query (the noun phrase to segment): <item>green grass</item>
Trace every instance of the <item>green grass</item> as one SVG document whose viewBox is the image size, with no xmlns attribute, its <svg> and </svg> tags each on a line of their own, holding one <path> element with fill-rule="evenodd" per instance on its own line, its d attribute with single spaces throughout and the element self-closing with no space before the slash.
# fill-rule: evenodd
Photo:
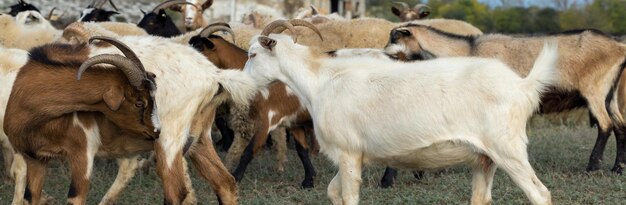
<svg viewBox="0 0 626 205">
<path fill-rule="evenodd" d="M 594 142 L 596 133 L 595 129 L 587 126 L 553 126 L 540 119 L 531 126 L 528 133 L 530 141 L 529 150 L 531 162 L 539 177 L 552 193 L 552 199 L 555 204 L 626 204 L 626 177 L 613 174 L 608 171 L 613 164 L 615 153 L 614 140 L 609 141 L 605 155 L 602 170 L 591 175 L 583 172 Z M 303 177 L 301 165 L 294 150 L 289 150 L 285 173 L 277 173 L 274 169 L 274 156 L 269 152 L 263 153 L 251 163 L 243 180 L 239 187 L 239 199 L 241 204 L 330 204 L 326 194 L 326 186 L 336 172 L 336 168 L 322 156 L 313 157 L 317 173 L 315 188 L 311 190 L 303 190 L 298 187 Z M 394 187 L 389 189 L 382 189 L 377 186 L 384 168 L 372 166 L 364 169 L 361 191 L 361 204 L 469 204 L 471 193 L 471 174 L 467 167 L 452 168 L 441 174 L 427 173 L 423 181 L 416 181 L 409 171 L 400 171 Z M 162 204 L 162 191 L 153 167 L 148 173 L 139 173 L 121 196 L 118 204 Z M 89 204 L 97 204 L 115 177 L 117 168 L 114 162 L 97 159 L 95 166 L 89 198 Z M 494 180 L 493 196 L 494 204 L 529 204 L 528 200 L 503 171 L 499 169 Z M 69 171 L 61 162 L 51 163 L 45 188 L 46 192 L 55 198 L 54 204 L 64 204 L 69 184 L 68 179 Z M 217 204 L 215 196 L 207 184 L 194 173 L 193 182 L 200 204 Z M 12 185 L 3 184 L 0 188 L 0 204 L 8 204 L 12 195 Z"/>
</svg>

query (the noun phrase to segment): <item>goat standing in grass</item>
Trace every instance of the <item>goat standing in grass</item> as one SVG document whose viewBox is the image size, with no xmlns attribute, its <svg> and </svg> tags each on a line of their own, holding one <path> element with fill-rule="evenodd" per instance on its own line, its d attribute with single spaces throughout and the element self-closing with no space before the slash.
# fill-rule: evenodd
<svg viewBox="0 0 626 205">
<path fill-rule="evenodd" d="M 465 163 L 473 166 L 472 204 L 489 204 L 491 200 L 491 189 L 496 167 L 502 168 L 524 192 L 533 204 L 551 204 L 550 193 L 537 177 L 529 162 L 526 148 L 528 141 L 525 130 L 527 120 L 538 107 L 541 93 L 557 81 L 556 66 L 558 54 L 556 45 L 547 45 L 537 58 L 530 74 L 524 80 L 502 62 L 493 59 L 471 58 L 448 58 L 422 62 L 406 63 L 364 57 L 332 58 L 293 42 L 292 38 L 284 35 L 267 35 L 279 25 L 293 30 L 293 26 L 284 21 L 269 24 L 249 49 L 249 59 L 244 69 L 252 75 L 259 84 L 267 86 L 274 81 L 282 81 L 290 87 L 310 112 L 314 122 L 315 131 L 321 150 L 340 170 L 329 184 L 328 194 L 333 204 L 358 204 L 362 165 L 373 162 L 395 167 L 418 169 L 432 169 Z"/>
<path fill-rule="evenodd" d="M 586 171 L 594 171 L 600 169 L 604 149 L 609 136 L 613 130 L 616 136 L 617 154 L 612 172 L 621 173 L 626 166 L 626 124 L 620 111 L 620 107 L 626 107 L 623 103 L 626 96 L 617 94 L 616 90 L 623 71 L 626 66 L 626 46 L 618 42 L 611 37 L 596 30 L 578 30 L 545 36 L 513 37 L 497 34 L 493 34 L 477 36 L 462 36 L 442 31 L 428 26 L 411 24 L 392 29 L 390 39 L 386 49 L 387 54 L 403 56 L 410 60 L 422 60 L 440 57 L 466 56 L 495 57 L 508 64 L 519 75 L 526 76 L 533 61 L 534 56 L 540 52 L 543 40 L 557 40 L 561 49 L 558 67 L 561 75 L 558 83 L 553 86 L 549 93 L 542 97 L 542 105 L 540 111 L 544 113 L 562 112 L 579 107 L 587 106 L 592 114 L 598 121 L 598 136 L 587 166 Z"/>
</svg>

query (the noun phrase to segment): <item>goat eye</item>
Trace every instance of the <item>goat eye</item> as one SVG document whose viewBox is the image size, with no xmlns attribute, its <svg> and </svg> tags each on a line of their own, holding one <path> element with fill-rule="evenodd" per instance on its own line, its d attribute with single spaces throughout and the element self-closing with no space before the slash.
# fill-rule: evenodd
<svg viewBox="0 0 626 205">
<path fill-rule="evenodd" d="M 140 108 L 144 107 L 144 105 L 143 101 L 136 101 L 135 104 L 136 107 Z"/>
<path fill-rule="evenodd" d="M 252 53 L 249 57 L 249 58 L 253 58 L 256 57 L 257 54 L 256 53 Z"/>
</svg>

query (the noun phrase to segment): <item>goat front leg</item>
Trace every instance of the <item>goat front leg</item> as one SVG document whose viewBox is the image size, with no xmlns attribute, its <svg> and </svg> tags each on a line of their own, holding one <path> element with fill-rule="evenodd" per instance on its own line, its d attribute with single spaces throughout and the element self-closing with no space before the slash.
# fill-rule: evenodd
<svg viewBox="0 0 626 205">
<path fill-rule="evenodd" d="M 117 159 L 118 167 L 118 172 L 116 178 L 114 182 L 108 190 L 104 197 L 102 199 L 99 204 L 104 205 L 114 204 L 120 192 L 126 187 L 129 182 L 134 176 L 139 166 L 139 155 L 135 155 L 130 157 Z"/>
<path fill-rule="evenodd" d="M 339 166 L 339 170 L 341 177 L 341 190 L 342 200 L 344 205 L 357 205 L 359 201 L 359 194 L 361 181 L 362 163 L 362 153 L 343 153 L 341 157 Z"/>
<path fill-rule="evenodd" d="M 11 173 L 11 168 L 13 160 L 14 155 L 14 151 L 8 139 L 4 134 L 0 133 L 0 135 L 4 135 L 5 136 L 0 136 L 0 141 L 1 145 L 2 153 L 4 160 L 5 170 L 3 179 L 7 184 L 12 182 L 14 179 Z"/>
<path fill-rule="evenodd" d="M 236 181 L 240 182 L 246 170 L 248 165 L 261 149 L 266 142 L 268 137 L 269 129 L 269 125 L 265 123 L 264 124 L 261 129 L 257 130 L 257 131 L 253 139 L 249 143 L 242 155 L 239 161 L 239 164 L 233 173 Z"/>
<path fill-rule="evenodd" d="M 11 174 L 14 180 L 14 192 L 12 205 L 21 205 L 26 204 L 24 201 L 25 194 L 27 183 L 27 164 L 25 160 L 21 154 L 15 153 L 14 158 L 11 164 L 10 170 L 10 174 Z"/>
</svg>

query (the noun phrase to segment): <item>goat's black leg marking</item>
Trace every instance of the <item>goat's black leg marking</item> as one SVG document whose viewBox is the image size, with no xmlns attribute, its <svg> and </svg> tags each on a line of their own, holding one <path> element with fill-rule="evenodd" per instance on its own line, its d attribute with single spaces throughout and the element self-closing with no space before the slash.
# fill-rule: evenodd
<svg viewBox="0 0 626 205">
<path fill-rule="evenodd" d="M 32 195 L 30 189 L 28 185 L 26 185 L 24 195 L 24 199 L 30 203 L 32 202 Z"/>
<path fill-rule="evenodd" d="M 424 177 L 424 171 L 414 171 L 412 172 L 414 177 L 419 181 L 423 179 Z"/>
<path fill-rule="evenodd" d="M 221 117 L 217 118 L 216 117 L 215 123 L 221 134 L 222 138 L 218 143 L 221 144 L 221 151 L 228 151 L 228 150 L 232 144 L 234 139 L 234 131 L 227 126 L 227 123 L 225 119 Z"/>
<path fill-rule="evenodd" d="M 622 174 L 624 170 L 626 167 L 626 127 L 618 127 L 620 128 L 615 128 L 614 131 L 616 139 L 616 149 L 617 153 L 614 167 L 610 170 L 613 172 L 620 174 Z"/>
<path fill-rule="evenodd" d="M 598 136 L 594 147 L 592 151 L 586 171 L 590 172 L 591 171 L 595 171 L 600 169 L 601 163 L 603 156 L 603 152 L 604 152 L 607 141 L 611 133 L 612 129 L 610 127 L 609 129 L 605 131 L 600 128 L 600 126 L 598 126 Z"/>
<path fill-rule="evenodd" d="M 385 172 L 381 180 L 380 184 L 382 188 L 386 188 L 391 187 L 394 183 L 395 179 L 397 175 L 397 170 L 393 168 L 390 167 L 386 167 Z"/>
<path fill-rule="evenodd" d="M 248 164 L 252 161 L 254 153 L 253 152 L 255 144 L 255 140 L 253 139 L 248 145 L 242 154 L 240 161 L 236 169 L 232 174 L 237 182 L 240 182 L 247 168 Z"/>
<path fill-rule="evenodd" d="M 313 188 L 314 186 L 314 179 L 316 175 L 316 173 L 311 161 L 309 157 L 309 149 L 305 148 L 296 140 L 294 140 L 298 156 L 302 162 L 305 173 L 305 177 L 301 184 L 302 188 Z"/>
</svg>

